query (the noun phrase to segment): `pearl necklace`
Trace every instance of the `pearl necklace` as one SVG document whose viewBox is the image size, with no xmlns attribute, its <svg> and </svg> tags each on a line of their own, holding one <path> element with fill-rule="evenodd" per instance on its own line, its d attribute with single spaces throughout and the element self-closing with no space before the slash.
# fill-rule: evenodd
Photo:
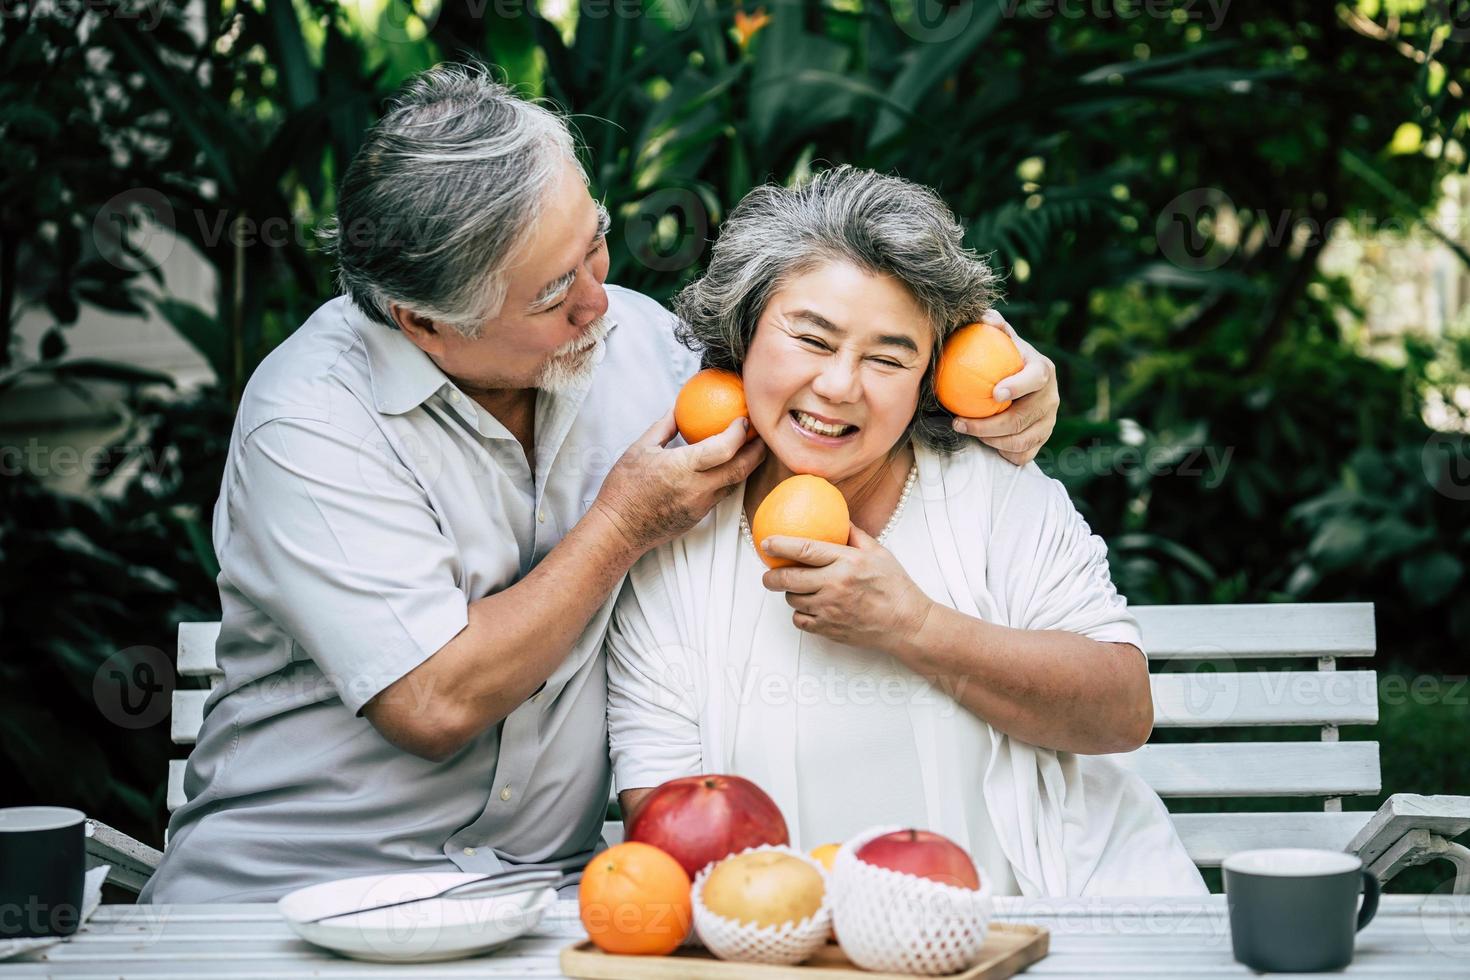
<svg viewBox="0 0 1470 980">
<path fill-rule="evenodd" d="M 892 530 L 896 527 L 918 477 L 917 462 L 915 460 L 908 473 L 899 500 L 889 519 L 876 538 L 879 544 L 884 543 Z M 740 527 L 742 535 L 748 544 L 759 553 L 742 505 L 740 512 Z"/>
</svg>

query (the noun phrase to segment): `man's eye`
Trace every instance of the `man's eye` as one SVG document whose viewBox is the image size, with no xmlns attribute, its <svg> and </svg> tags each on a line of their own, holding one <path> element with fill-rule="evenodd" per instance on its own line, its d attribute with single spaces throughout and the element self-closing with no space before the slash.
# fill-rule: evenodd
<svg viewBox="0 0 1470 980">
<path fill-rule="evenodd" d="M 829 350 L 828 346 L 822 341 L 814 337 L 806 336 L 798 338 L 803 342 L 808 344 L 816 348 L 824 350 Z"/>
<path fill-rule="evenodd" d="M 902 368 L 904 365 L 889 359 L 883 358 L 874 358 L 875 362 L 882 365 L 897 368 Z"/>
<path fill-rule="evenodd" d="M 540 313 L 551 313 L 565 306 L 567 301 L 566 296 L 564 298 L 552 306 L 544 308 Z"/>
</svg>

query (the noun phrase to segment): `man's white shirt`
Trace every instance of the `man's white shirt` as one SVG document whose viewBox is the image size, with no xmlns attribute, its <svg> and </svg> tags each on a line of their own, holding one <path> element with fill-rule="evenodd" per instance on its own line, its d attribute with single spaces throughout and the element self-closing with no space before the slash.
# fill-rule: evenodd
<svg viewBox="0 0 1470 980">
<path fill-rule="evenodd" d="M 603 639 L 616 589 L 540 691 L 445 762 L 432 763 L 390 745 L 360 713 L 367 701 L 431 656 L 467 625 L 467 604 L 521 580 L 585 514 L 616 459 L 670 407 L 698 359 L 675 340 L 673 316 L 647 296 L 609 285 L 611 331 L 597 348 L 591 380 L 564 394 L 537 393 L 533 466 L 512 434 L 457 387 L 402 333 L 371 321 L 343 296 L 325 304 L 262 363 L 245 390 L 234 428 L 213 527 L 223 615 L 217 655 L 224 678 L 210 699 L 184 782 L 189 801 L 173 815 L 165 859 L 141 898 L 158 902 L 268 901 L 297 886 L 356 874 L 412 870 L 491 871 L 505 864 L 578 867 L 598 845 L 609 788 Z M 427 705 L 432 691 L 408 691 Z"/>
</svg>

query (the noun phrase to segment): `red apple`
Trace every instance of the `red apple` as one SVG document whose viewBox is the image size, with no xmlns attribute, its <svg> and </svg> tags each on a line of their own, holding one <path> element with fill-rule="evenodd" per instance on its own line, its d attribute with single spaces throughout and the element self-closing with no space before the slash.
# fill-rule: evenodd
<svg viewBox="0 0 1470 980">
<path fill-rule="evenodd" d="M 965 850 L 943 836 L 929 831 L 906 829 L 881 836 L 867 842 L 857 850 L 855 856 L 866 863 L 925 878 L 948 885 L 979 891 L 980 881 L 975 865 Z"/>
<path fill-rule="evenodd" d="M 669 780 L 650 793 L 634 816 L 626 839 L 652 845 L 675 857 L 692 879 L 704 866 L 747 848 L 764 844 L 789 845 L 789 836 L 785 820 L 773 800 L 751 781 L 734 775 L 701 775 Z"/>
</svg>

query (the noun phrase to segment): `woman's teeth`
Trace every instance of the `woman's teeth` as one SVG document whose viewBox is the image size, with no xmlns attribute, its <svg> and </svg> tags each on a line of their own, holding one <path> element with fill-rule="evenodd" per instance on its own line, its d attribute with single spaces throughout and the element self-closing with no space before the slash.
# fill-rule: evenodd
<svg viewBox="0 0 1470 980">
<path fill-rule="evenodd" d="M 793 416 L 801 427 L 817 434 L 832 437 L 838 437 L 846 434 L 854 430 L 855 426 L 843 424 L 836 425 L 823 422 L 804 412 L 794 411 Z"/>
</svg>

